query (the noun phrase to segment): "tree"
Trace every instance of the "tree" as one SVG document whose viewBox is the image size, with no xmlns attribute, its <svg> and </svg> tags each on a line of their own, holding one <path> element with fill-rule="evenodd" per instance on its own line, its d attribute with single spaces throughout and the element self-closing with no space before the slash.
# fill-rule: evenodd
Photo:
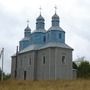
<svg viewBox="0 0 90 90">
<path fill-rule="evenodd" d="M 6 74 L 4 78 L 4 80 L 9 80 L 11 78 L 11 74 Z"/>
<path fill-rule="evenodd" d="M 1 79 L 2 75 L 2 71 L 0 67 L 0 81 Z M 3 71 L 3 77 L 5 77 L 5 73 Z"/>
<path fill-rule="evenodd" d="M 90 77 L 90 63 L 87 61 L 82 61 L 78 67 L 78 76 L 81 77 L 87 78 Z"/>
<path fill-rule="evenodd" d="M 3 71 L 3 79 L 6 80 L 10 79 L 11 75 L 12 74 L 5 74 Z M 2 76 L 2 71 L 0 67 L 0 81 Z"/>
</svg>

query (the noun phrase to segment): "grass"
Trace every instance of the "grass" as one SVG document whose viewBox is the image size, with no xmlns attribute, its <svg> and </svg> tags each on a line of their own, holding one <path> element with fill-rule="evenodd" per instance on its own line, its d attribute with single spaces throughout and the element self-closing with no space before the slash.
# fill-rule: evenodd
<svg viewBox="0 0 90 90">
<path fill-rule="evenodd" d="M 81 79 L 77 80 L 73 80 L 69 81 L 71 80 L 65 80 L 67 81 L 63 80 L 49 81 L 15 81 L 11 80 L 5 81 L 0 81 L 0 90 L 90 90 L 90 79 L 88 80 Z"/>
</svg>

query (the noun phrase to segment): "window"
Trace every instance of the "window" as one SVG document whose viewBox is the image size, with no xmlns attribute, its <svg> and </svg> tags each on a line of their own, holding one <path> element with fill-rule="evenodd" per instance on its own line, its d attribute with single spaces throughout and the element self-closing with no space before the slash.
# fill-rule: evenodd
<svg viewBox="0 0 90 90">
<path fill-rule="evenodd" d="M 46 37 L 44 35 L 43 40 L 43 42 L 46 42 Z"/>
<path fill-rule="evenodd" d="M 59 39 L 61 39 L 61 33 L 59 33 Z"/>
<path fill-rule="evenodd" d="M 29 64 L 31 65 L 31 57 L 29 60 Z"/>
<path fill-rule="evenodd" d="M 43 64 L 45 64 L 45 56 L 43 56 Z"/>
<path fill-rule="evenodd" d="M 62 56 L 62 64 L 65 64 L 65 56 Z"/>
</svg>

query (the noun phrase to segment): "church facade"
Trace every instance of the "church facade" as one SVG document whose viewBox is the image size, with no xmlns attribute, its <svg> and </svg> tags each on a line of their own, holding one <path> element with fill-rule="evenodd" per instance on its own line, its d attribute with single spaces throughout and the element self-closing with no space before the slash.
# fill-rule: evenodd
<svg viewBox="0 0 90 90">
<path fill-rule="evenodd" d="M 11 75 L 12 79 L 25 80 L 56 80 L 60 79 L 65 80 L 63 79 L 69 80 L 73 79 L 72 61 L 72 53 L 73 49 L 65 43 L 65 32 L 60 26 L 60 20 L 59 16 L 55 13 L 52 17 L 51 26 L 48 30 L 45 30 L 45 21 L 41 14 L 39 16 L 36 20 L 36 31 L 35 29 L 32 33 L 28 24 L 24 31 L 24 37 L 19 43 L 19 52 L 17 49 L 17 52 L 14 56 L 13 54 L 12 58 Z"/>
</svg>

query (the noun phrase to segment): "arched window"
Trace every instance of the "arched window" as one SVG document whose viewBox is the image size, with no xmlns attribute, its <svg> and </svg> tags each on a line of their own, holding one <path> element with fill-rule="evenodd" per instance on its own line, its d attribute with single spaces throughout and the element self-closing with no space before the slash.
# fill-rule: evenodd
<svg viewBox="0 0 90 90">
<path fill-rule="evenodd" d="M 62 56 L 62 64 L 65 64 L 65 56 Z"/>
<path fill-rule="evenodd" d="M 46 60 L 45 61 L 45 56 L 43 56 L 43 64 L 45 64 Z"/>
<path fill-rule="evenodd" d="M 61 39 L 62 35 L 61 37 L 61 33 L 59 33 L 59 39 Z"/>
<path fill-rule="evenodd" d="M 46 36 L 43 37 L 43 42 L 46 42 Z"/>
</svg>

